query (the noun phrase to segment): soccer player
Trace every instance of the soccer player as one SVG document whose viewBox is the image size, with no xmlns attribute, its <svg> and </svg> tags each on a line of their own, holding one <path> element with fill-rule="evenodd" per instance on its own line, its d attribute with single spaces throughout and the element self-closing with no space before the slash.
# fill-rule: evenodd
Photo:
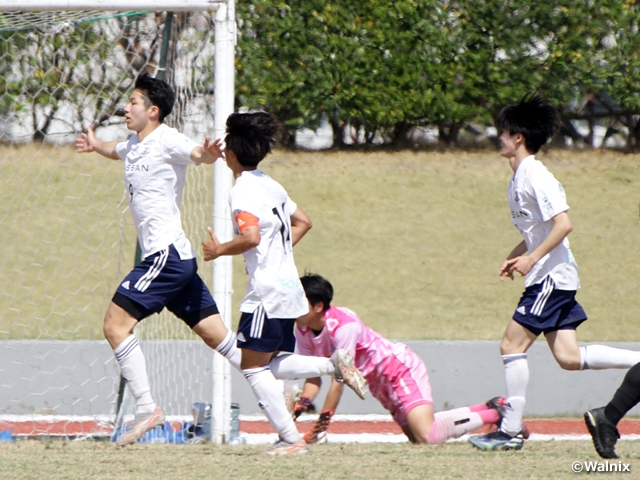
<svg viewBox="0 0 640 480">
<path fill-rule="evenodd" d="M 356 367 L 363 373 L 372 394 L 392 414 L 394 419 L 413 444 L 433 444 L 445 442 L 448 438 L 455 438 L 488 424 L 499 423 L 503 400 L 498 397 L 482 404 L 434 413 L 428 371 L 422 360 L 404 344 L 391 342 L 366 326 L 354 312 L 346 308 L 331 306 L 333 288 L 330 282 L 316 274 L 306 274 L 301 280 L 308 302 L 310 312 L 297 319 L 295 333 L 299 351 L 303 355 L 315 355 L 328 357 L 338 349 L 346 349 L 355 360 Z M 343 391 L 342 385 L 334 381 L 330 387 L 316 424 L 305 436 L 306 443 L 315 443 L 324 434 L 337 407 Z M 309 409 L 321 386 L 320 377 L 306 380 L 300 398 L 293 407 L 294 419 Z"/>
<path fill-rule="evenodd" d="M 602 458 L 609 459 L 619 458 L 615 451 L 615 445 L 620 436 L 616 426 L 620 420 L 634 407 L 640 402 L 640 363 L 630 368 L 612 399 L 606 406 L 587 411 L 584 415 L 585 422 L 590 433 L 597 452 Z"/>
<path fill-rule="evenodd" d="M 500 155 L 508 159 L 514 173 L 508 186 L 508 201 L 513 222 L 524 239 L 514 248 L 500 267 L 499 275 L 514 280 L 514 271 L 525 277 L 525 290 L 501 341 L 501 351 L 505 374 L 507 409 L 499 430 L 486 435 L 472 436 L 469 440 L 473 445 L 483 450 L 519 450 L 523 447 L 522 422 L 529 374 L 526 351 L 540 334 L 544 334 L 551 351 L 561 368 L 569 370 L 628 368 L 640 362 L 640 353 L 601 345 L 578 346 L 575 329 L 588 318 L 575 297 L 579 285 L 578 269 L 567 238 L 573 227 L 568 214 L 569 207 L 562 186 L 535 156 L 552 136 L 558 123 L 556 111 L 535 95 L 521 99 L 519 103 L 504 107 L 497 119 L 497 126 L 502 132 L 499 138 L 501 144 Z"/>
<path fill-rule="evenodd" d="M 175 95 L 170 85 L 144 73 L 135 80 L 135 88 L 124 111 L 127 127 L 135 133 L 125 142 L 104 142 L 97 139 L 91 127 L 76 140 L 77 152 L 96 152 L 105 157 L 124 162 L 125 180 L 130 208 L 142 253 L 142 260 L 124 279 L 118 287 L 107 310 L 104 320 L 104 334 L 113 350 L 121 372 L 135 400 L 136 406 L 135 420 L 128 430 L 117 439 L 118 446 L 134 443 L 153 427 L 164 424 L 165 417 L 160 406 L 156 405 L 152 396 L 143 353 L 132 329 L 145 318 L 166 308 L 182 320 L 210 346 L 228 358 L 232 364 L 239 365 L 240 353 L 235 344 L 235 336 L 222 322 L 215 302 L 206 286 L 197 273 L 197 265 L 191 245 L 182 228 L 179 208 L 187 166 L 201 163 L 212 164 L 217 158 L 176 130 L 165 125 L 162 120 L 172 112 Z M 211 143 L 207 136 L 205 146 Z"/>
<path fill-rule="evenodd" d="M 243 254 L 249 279 L 246 294 L 240 305 L 241 315 L 237 335 L 237 345 L 242 351 L 241 368 L 266 416 L 278 434 L 280 439 L 265 453 L 273 455 L 306 453 L 308 449 L 287 409 L 281 387 L 275 378 L 292 379 L 334 374 L 363 397 L 366 391 L 366 383 L 345 351 L 338 351 L 331 359 L 294 355 L 295 341 L 293 330 L 296 318 L 308 312 L 308 307 L 294 261 L 292 248 L 312 227 L 311 220 L 289 197 L 283 187 L 256 167 L 271 150 L 278 128 L 275 118 L 266 112 L 231 114 L 227 120 L 224 151 L 220 139 L 209 146 L 211 155 L 224 157 L 236 180 L 230 194 L 230 205 L 236 236 L 229 242 L 221 243 L 209 227 L 210 239 L 202 243 L 206 261 L 225 255 Z"/>
</svg>

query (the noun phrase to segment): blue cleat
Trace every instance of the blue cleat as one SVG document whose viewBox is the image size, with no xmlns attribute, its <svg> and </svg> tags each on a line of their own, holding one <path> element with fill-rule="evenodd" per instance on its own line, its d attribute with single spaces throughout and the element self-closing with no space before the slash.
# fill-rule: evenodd
<svg viewBox="0 0 640 480">
<path fill-rule="evenodd" d="M 469 437 L 469 442 L 475 447 L 485 451 L 496 451 L 519 450 L 523 447 L 524 440 L 521 434 L 513 437 L 500 430 L 484 435 L 476 435 Z"/>
</svg>

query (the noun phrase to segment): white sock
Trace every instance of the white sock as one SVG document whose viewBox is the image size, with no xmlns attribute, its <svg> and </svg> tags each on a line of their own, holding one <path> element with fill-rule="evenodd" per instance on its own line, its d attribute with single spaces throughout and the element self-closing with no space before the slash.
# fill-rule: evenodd
<svg viewBox="0 0 640 480">
<path fill-rule="evenodd" d="M 529 371 L 528 367 L 527 354 L 522 354 L 502 355 L 505 370 L 506 400 L 508 405 L 500 429 L 504 432 L 512 436 L 519 434 L 522 429 L 522 421 L 526 400 L 526 391 L 529 379 Z"/>
<path fill-rule="evenodd" d="M 277 356 L 270 361 L 269 366 L 274 377 L 278 379 L 289 380 L 312 378 L 325 375 L 334 375 L 335 367 L 329 358 L 293 354 L 289 353 L 285 353 Z"/>
<path fill-rule="evenodd" d="M 437 421 L 444 421 L 449 424 L 448 431 L 448 438 L 457 438 L 483 426 L 484 422 L 480 415 L 476 412 L 470 412 L 468 408 L 461 408 L 457 409 L 438 412 L 434 414 L 434 419 Z"/>
<path fill-rule="evenodd" d="M 615 348 L 602 345 L 590 345 L 580 347 L 580 370 L 590 369 L 595 370 L 617 368 L 629 368 L 640 362 L 640 352 Z"/>
<path fill-rule="evenodd" d="M 263 410 L 271 424 L 279 435 L 280 439 L 290 443 L 296 443 L 302 438 L 297 429 L 293 419 L 286 407 L 281 385 L 275 378 L 271 372 L 268 366 L 242 370 L 242 372 L 249 383 L 258 401 L 258 405 Z"/>
<path fill-rule="evenodd" d="M 241 350 L 237 346 L 237 337 L 235 333 L 229 330 L 226 336 L 222 342 L 214 349 L 224 356 L 235 369 L 240 370 L 241 356 L 242 358 Z"/>
<path fill-rule="evenodd" d="M 148 413 L 153 411 L 156 406 L 152 397 L 146 367 L 146 363 L 144 355 L 135 336 L 132 334 L 125 339 L 114 351 L 115 356 L 120 368 L 122 377 L 124 378 L 135 400 L 137 407 L 137 411 L 140 413 L 144 412 Z"/>
</svg>

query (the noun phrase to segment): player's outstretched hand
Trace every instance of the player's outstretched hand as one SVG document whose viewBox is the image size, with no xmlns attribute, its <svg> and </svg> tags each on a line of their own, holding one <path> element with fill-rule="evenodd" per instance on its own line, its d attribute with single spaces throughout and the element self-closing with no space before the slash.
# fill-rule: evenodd
<svg viewBox="0 0 640 480">
<path fill-rule="evenodd" d="M 81 133 L 80 137 L 75 139 L 75 143 L 78 153 L 94 152 L 95 147 L 96 143 L 96 139 L 95 134 L 90 124 L 87 128 L 87 133 Z"/>
<path fill-rule="evenodd" d="M 211 238 L 209 240 L 202 242 L 202 246 L 204 254 L 204 260 L 207 261 L 213 260 L 219 257 L 218 248 L 221 244 L 213 232 L 212 228 L 208 227 L 208 231 Z"/>
<path fill-rule="evenodd" d="M 222 147 L 223 143 L 221 139 L 217 139 L 213 141 L 211 141 L 209 136 L 205 136 L 205 141 L 203 147 L 207 153 L 211 155 L 215 158 L 224 158 L 224 151 Z"/>
</svg>

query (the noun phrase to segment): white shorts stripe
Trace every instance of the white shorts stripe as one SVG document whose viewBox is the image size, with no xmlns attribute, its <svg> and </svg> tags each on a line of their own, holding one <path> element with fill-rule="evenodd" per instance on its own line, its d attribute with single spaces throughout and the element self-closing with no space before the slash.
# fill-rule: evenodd
<svg viewBox="0 0 640 480">
<path fill-rule="evenodd" d="M 261 338 L 264 325 L 265 316 L 265 312 L 263 307 L 261 304 L 254 312 L 252 317 L 252 321 L 250 335 L 253 338 Z"/>
<path fill-rule="evenodd" d="M 166 264 L 169 252 L 169 249 L 165 249 L 160 251 L 160 255 L 155 258 L 153 264 L 149 269 L 144 275 L 140 277 L 134 286 L 138 291 L 143 292 L 148 288 L 151 283 L 160 273 Z"/>
<path fill-rule="evenodd" d="M 532 307 L 530 313 L 537 316 L 541 315 L 546 305 L 548 299 L 554 289 L 555 285 L 551 277 L 546 277 L 543 284 L 541 289 Z"/>
</svg>

